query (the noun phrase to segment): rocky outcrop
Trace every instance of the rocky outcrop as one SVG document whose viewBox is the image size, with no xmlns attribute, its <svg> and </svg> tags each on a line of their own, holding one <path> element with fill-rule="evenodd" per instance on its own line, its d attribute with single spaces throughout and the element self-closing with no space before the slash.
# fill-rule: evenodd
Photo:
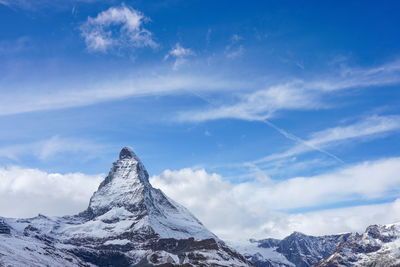
<svg viewBox="0 0 400 267">
<path fill-rule="evenodd" d="M 257 266 L 262 267 L 290 267 L 288 266 L 308 267 L 317 263 L 333 253 L 338 246 L 348 238 L 351 234 L 332 235 L 322 236 L 310 236 L 295 231 L 294 233 L 281 240 L 275 239 L 251 240 L 247 247 L 238 247 L 239 251 Z"/>
<path fill-rule="evenodd" d="M 370 225 L 363 234 L 352 234 L 346 241 L 341 243 L 332 254 L 314 266 L 319 267 L 342 266 L 391 267 L 396 267 L 400 266 L 400 224 L 392 224 L 388 225 Z"/>
<path fill-rule="evenodd" d="M 10 227 L 3 221 L 5 220 L 0 219 L 0 234 L 10 234 Z"/>
<path fill-rule="evenodd" d="M 319 236 L 310 236 L 295 232 L 282 240 L 273 239 L 251 240 L 246 246 L 238 247 L 238 250 L 257 266 L 262 267 L 286 267 L 290 266 L 297 267 L 346 267 L 350 266 L 367 267 L 400 267 L 400 223 L 387 225 L 370 225 L 363 234 L 351 233 L 337 235 Z"/>
<path fill-rule="evenodd" d="M 350 234 L 337 235 L 317 236 L 311 236 L 303 234 L 298 232 L 294 232 L 294 233 L 282 240 L 279 244 L 276 251 L 280 253 L 286 257 L 289 261 L 295 264 L 295 266 L 302 267 L 306 267 L 311 266 L 316 263 L 333 253 L 336 248 L 341 242 L 346 240 Z"/>
</svg>

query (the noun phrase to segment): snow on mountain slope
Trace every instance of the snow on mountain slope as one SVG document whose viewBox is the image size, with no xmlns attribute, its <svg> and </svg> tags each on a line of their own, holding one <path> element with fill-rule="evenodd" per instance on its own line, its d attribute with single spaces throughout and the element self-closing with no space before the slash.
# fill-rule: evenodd
<svg viewBox="0 0 400 267">
<path fill-rule="evenodd" d="M 37 241 L 37 238 L 9 235 L 0 234 L 0 266 L 48 266 L 61 267 L 84 266 L 93 266 L 93 265 L 86 263 L 71 253 L 63 251 L 52 245 L 46 242 Z"/>
<path fill-rule="evenodd" d="M 384 225 L 370 225 L 363 234 L 353 233 L 349 233 L 337 235 L 319 236 L 309 236 L 296 232 L 281 240 L 273 239 L 251 240 L 247 245 L 235 246 L 244 256 L 253 262 L 256 266 L 263 267 L 282 267 L 286 266 L 307 267 L 311 266 L 316 267 L 346 267 L 350 266 L 365 267 L 396 267 L 400 266 L 400 223 Z"/>
<path fill-rule="evenodd" d="M 400 223 L 384 225 L 370 225 L 363 234 L 353 234 L 344 242 L 338 246 L 334 253 L 319 263 L 315 265 L 316 267 L 339 266 L 358 266 L 391 267 L 400 266 Z"/>
<path fill-rule="evenodd" d="M 297 232 L 295 232 L 282 240 L 273 239 L 255 240 L 250 240 L 248 244 L 236 247 L 242 254 L 257 266 L 262 267 L 267 267 L 271 266 L 276 267 L 287 267 L 291 266 L 302 267 L 308 267 L 320 261 L 331 254 L 341 242 L 347 239 L 350 234 L 319 236 L 310 236 Z"/>
<path fill-rule="evenodd" d="M 149 182 L 149 175 L 141 162 L 131 149 L 127 148 L 123 148 L 120 153 L 119 161 L 114 162 L 110 172 L 91 198 L 89 206 L 85 214 L 93 221 L 105 221 L 109 222 L 114 221 L 120 221 L 122 215 L 125 219 L 124 222 L 136 222 L 132 229 L 136 231 L 144 230 L 149 227 L 161 238 L 173 238 L 180 239 L 193 237 L 197 240 L 212 238 L 217 239 L 217 237 L 209 231 L 185 208 L 170 199 L 163 194 L 161 190 L 153 188 Z M 131 225 L 125 226 L 123 223 L 118 225 L 117 229 L 124 230 Z"/>
<path fill-rule="evenodd" d="M 7 245 L 0 245 L 0 266 L 9 264 L 14 265 L 55 266 L 152 266 L 163 264 L 193 266 L 251 266 L 252 264 L 209 231 L 185 208 L 164 195 L 161 190 L 153 188 L 149 182 L 149 176 L 142 163 L 130 148 L 126 147 L 121 150 L 118 161 L 114 162 L 108 175 L 101 184 L 90 200 L 88 208 L 76 216 L 48 217 L 41 215 L 28 219 L 20 219 L 0 218 L 0 236 Z M 18 253 L 24 256 L 18 259 Z"/>
<path fill-rule="evenodd" d="M 291 262 L 287 260 L 285 256 L 280 253 L 276 251 L 278 247 L 277 246 L 281 240 L 274 239 L 270 239 L 278 242 L 272 244 L 272 246 L 263 246 L 262 240 L 260 241 L 250 239 L 248 243 L 244 244 L 239 244 L 233 245 L 238 251 L 257 266 L 260 267 L 292 267 L 296 266 Z"/>
</svg>

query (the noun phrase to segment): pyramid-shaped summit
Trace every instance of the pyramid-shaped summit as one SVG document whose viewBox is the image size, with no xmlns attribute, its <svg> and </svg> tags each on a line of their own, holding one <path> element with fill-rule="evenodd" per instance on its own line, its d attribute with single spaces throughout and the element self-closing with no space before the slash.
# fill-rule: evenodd
<svg viewBox="0 0 400 267">
<path fill-rule="evenodd" d="M 128 147 L 124 147 L 120 152 L 119 156 L 119 160 L 127 159 L 131 159 L 133 158 L 137 160 L 138 160 L 137 156 L 136 155 L 133 151 L 132 148 Z"/>
<path fill-rule="evenodd" d="M 147 171 L 141 161 L 135 154 L 131 148 L 125 147 L 120 152 L 119 159 L 113 163 L 112 167 L 108 175 L 100 185 L 98 189 L 93 195 L 86 213 L 89 219 L 103 218 L 116 219 L 116 214 L 118 214 L 118 219 L 124 218 L 133 223 L 131 229 L 133 231 L 147 231 L 160 237 L 165 238 L 175 238 L 179 239 L 192 237 L 198 240 L 203 239 L 212 238 L 217 239 L 217 237 L 209 231 L 185 208 L 167 197 L 161 190 L 153 188 L 149 182 L 149 176 Z"/>
<path fill-rule="evenodd" d="M 249 262 L 241 255 L 230 248 L 202 225 L 188 210 L 166 196 L 161 190 L 153 188 L 149 182 L 149 175 L 143 164 L 130 147 L 124 147 L 120 152 L 118 160 L 113 163 L 110 171 L 91 198 L 87 210 L 75 216 L 53 217 L 40 216 L 29 219 L 18 219 L 0 218 L 2 225 L 8 229 L 4 234 L 0 233 L 0 248 L 0 253 L 6 256 L 0 257 L 0 264 L 15 266 L 33 265 L 42 266 L 199 266 L 252 266 Z M 27 251 L 23 257 L 18 256 L 22 246 Z M 7 254 L 2 251 L 1 243 L 13 245 L 7 245 Z M 46 251 L 39 254 L 34 251 Z"/>
</svg>

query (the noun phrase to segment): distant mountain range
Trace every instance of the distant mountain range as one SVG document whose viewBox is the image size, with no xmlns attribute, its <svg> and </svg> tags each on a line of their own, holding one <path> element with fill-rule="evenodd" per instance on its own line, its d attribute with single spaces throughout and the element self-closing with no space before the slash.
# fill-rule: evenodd
<svg viewBox="0 0 400 267">
<path fill-rule="evenodd" d="M 326 267 L 331 266 L 400 266 L 400 224 L 381 226 L 369 226 L 364 234 L 351 233 L 317 237 L 309 236 L 296 232 L 282 240 L 274 239 L 250 240 L 248 244 L 238 245 L 234 249 L 208 230 L 185 208 L 166 196 L 161 190 L 153 188 L 149 182 L 149 176 L 141 161 L 130 148 L 126 147 L 121 150 L 118 161 L 114 162 L 110 171 L 90 200 L 88 208 L 75 216 L 53 217 L 39 216 L 27 219 L 0 218 L 0 267 L 11 266 L 153 266 L 295 266 L 303 267 L 310 266 Z"/>
<path fill-rule="evenodd" d="M 288 266 L 305 267 L 311 266 L 318 267 L 345 266 L 395 267 L 400 267 L 400 223 L 387 225 L 375 225 L 369 226 L 363 234 L 353 233 L 348 233 L 336 235 L 320 236 L 310 236 L 296 232 L 281 240 L 274 239 L 250 240 L 248 244 L 241 245 L 236 247 L 243 255 L 257 266 L 262 267 L 284 267 Z"/>
</svg>

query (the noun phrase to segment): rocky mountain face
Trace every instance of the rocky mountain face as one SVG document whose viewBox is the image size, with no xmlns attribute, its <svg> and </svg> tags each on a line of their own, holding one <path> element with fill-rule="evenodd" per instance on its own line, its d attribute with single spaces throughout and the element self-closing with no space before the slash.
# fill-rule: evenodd
<svg viewBox="0 0 400 267">
<path fill-rule="evenodd" d="M 262 267 L 287 267 L 291 266 L 302 267 L 339 267 L 355 266 L 372 267 L 400 267 L 400 223 L 387 225 L 375 225 L 369 226 L 363 234 L 353 233 L 349 233 L 337 235 L 319 236 L 310 236 L 296 232 L 281 240 L 274 239 L 252 240 L 248 244 L 236 247 L 240 252 L 257 266 Z"/>
<path fill-rule="evenodd" d="M 400 223 L 396 224 L 386 225 L 370 225 L 363 234 L 352 234 L 346 241 L 341 243 L 336 249 L 334 253 L 314 266 L 319 267 L 342 266 L 354 266 L 377 267 L 400 267 Z"/>
<path fill-rule="evenodd" d="M 91 198 L 88 208 L 76 216 L 48 217 L 41 215 L 28 219 L 22 219 L 0 218 L 0 266 L 253 266 L 251 263 L 209 231 L 187 209 L 170 199 L 160 190 L 153 188 L 149 182 L 149 176 L 141 161 L 130 148 L 123 148 L 120 153 L 119 158 L 113 165 L 108 175 Z"/>
<path fill-rule="evenodd" d="M 318 237 L 306 235 L 298 232 L 295 232 L 282 240 L 273 239 L 255 240 L 250 240 L 250 244 L 242 247 L 237 249 L 258 267 L 283 266 L 309 267 L 317 263 L 334 252 L 337 246 L 348 238 L 350 234 L 319 236 Z"/>
<path fill-rule="evenodd" d="M 280 253 L 286 257 L 289 261 L 295 264 L 295 266 L 304 267 L 311 266 L 316 263 L 328 256 L 335 250 L 339 243 L 344 241 L 348 238 L 349 234 L 338 235 L 318 236 L 309 236 L 298 232 L 294 232 L 294 233 L 284 239 L 279 243 L 276 251 Z"/>
</svg>

